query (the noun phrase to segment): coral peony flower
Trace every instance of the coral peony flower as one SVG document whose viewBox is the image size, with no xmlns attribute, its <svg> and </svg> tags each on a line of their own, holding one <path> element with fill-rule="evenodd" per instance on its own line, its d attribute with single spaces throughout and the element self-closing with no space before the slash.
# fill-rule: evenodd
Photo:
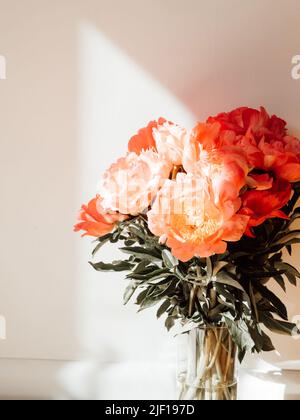
<svg viewBox="0 0 300 420">
<path fill-rule="evenodd" d="M 99 192 L 103 198 L 103 204 L 104 208 L 135 216 L 144 212 L 148 208 L 158 191 L 169 176 L 172 168 L 170 164 L 162 159 L 157 153 L 151 150 L 147 150 L 138 155 L 135 153 L 128 153 L 127 156 L 120 159 L 109 168 L 104 174 L 101 180 Z"/>
<path fill-rule="evenodd" d="M 185 142 L 186 134 L 186 130 L 182 128 L 177 125 L 170 123 L 166 122 L 162 125 L 159 125 L 155 128 L 153 128 L 153 135 L 158 153 L 165 159 L 174 165 L 178 166 L 182 165 L 183 154 Z"/>
<path fill-rule="evenodd" d="M 158 126 L 162 125 L 167 121 L 163 118 L 159 118 L 159 121 L 151 121 L 148 126 L 143 128 L 138 131 L 138 134 L 134 135 L 130 140 L 128 146 L 128 151 L 133 153 L 139 154 L 143 151 L 150 149 L 156 150 L 156 144 L 153 135 L 153 129 L 158 127 Z"/>
<path fill-rule="evenodd" d="M 249 167 L 245 155 L 240 149 L 230 146 L 226 146 L 226 133 L 222 133 L 220 123 L 209 124 L 201 123 L 196 126 L 192 133 L 191 137 L 185 146 L 183 160 L 183 165 L 186 172 L 202 177 L 211 177 L 211 182 L 214 188 L 215 192 L 220 198 L 220 200 L 229 199 L 236 199 L 239 195 L 240 190 L 246 185 L 246 177 L 249 171 Z M 230 141 L 232 135 L 229 133 Z"/>
<path fill-rule="evenodd" d="M 129 152 L 134 152 L 139 155 L 143 151 L 151 149 L 158 152 L 160 156 L 174 165 L 178 166 L 182 164 L 182 158 L 186 134 L 187 131 L 177 125 L 160 118 L 159 120 L 150 122 L 147 127 L 139 130 L 138 134 L 131 138 L 128 147 Z"/>
<path fill-rule="evenodd" d="M 208 119 L 208 122 L 212 124 L 219 123 L 221 126 L 221 131 L 224 133 L 222 138 L 223 144 L 232 145 L 239 147 L 247 154 L 248 162 L 251 167 L 275 173 L 277 177 L 290 182 L 295 182 L 300 180 L 300 141 L 293 137 L 287 135 L 286 122 L 274 115 L 270 117 L 263 107 L 259 110 L 243 107 L 228 113 L 223 113 Z"/>
<path fill-rule="evenodd" d="M 244 215 L 236 214 L 240 207 L 240 200 L 220 200 L 222 195 L 217 191 L 218 183 L 214 184 L 212 176 L 204 176 L 200 177 L 193 175 L 180 173 L 174 181 L 168 180 L 158 194 L 148 215 L 148 222 L 150 230 L 171 248 L 174 255 L 184 263 L 194 257 L 208 257 L 215 254 L 223 254 L 227 248 L 226 241 L 238 241 L 245 231 L 249 218 Z"/>
<path fill-rule="evenodd" d="M 102 206 L 102 198 L 98 196 L 91 200 L 87 205 L 83 205 L 79 214 L 79 221 L 74 227 L 75 232 L 81 231 L 81 230 L 86 232 L 81 236 L 87 236 L 100 237 L 112 231 L 116 223 L 126 220 L 127 216 L 117 213 L 113 212 L 109 213 L 105 212 Z"/>
<path fill-rule="evenodd" d="M 291 185 L 288 181 L 278 180 L 274 182 L 272 189 L 262 191 L 254 190 L 245 192 L 242 196 L 242 207 L 239 213 L 250 217 L 246 232 L 246 236 L 255 237 L 252 228 L 260 225 L 270 218 L 277 218 L 288 219 L 288 217 L 281 209 L 287 204 L 291 197 L 292 190 Z"/>
</svg>

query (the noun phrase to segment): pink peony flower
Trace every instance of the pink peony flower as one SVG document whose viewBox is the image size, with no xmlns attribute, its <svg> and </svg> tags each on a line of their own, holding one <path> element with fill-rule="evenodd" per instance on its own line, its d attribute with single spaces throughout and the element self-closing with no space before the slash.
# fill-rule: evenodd
<svg viewBox="0 0 300 420">
<path fill-rule="evenodd" d="M 176 125 L 171 123 L 166 122 L 162 125 L 158 125 L 157 128 L 153 128 L 153 136 L 155 140 L 156 148 L 160 156 L 167 160 L 174 165 L 178 166 L 182 165 L 183 154 L 185 142 L 186 134 L 186 130 Z"/>
<path fill-rule="evenodd" d="M 237 198 L 230 200 L 218 190 L 220 183 L 213 183 L 213 172 L 209 174 L 209 166 L 206 177 L 180 173 L 174 181 L 168 180 L 158 194 L 148 215 L 148 222 L 150 230 L 171 248 L 174 255 L 184 263 L 194 257 L 208 257 L 215 254 L 223 254 L 227 248 L 226 241 L 239 241 L 246 229 L 249 217 L 242 215 L 236 215 L 242 202 Z"/>
<path fill-rule="evenodd" d="M 178 166 L 182 164 L 182 158 L 186 134 L 186 130 L 173 123 L 169 122 L 162 118 L 157 121 L 151 121 L 148 126 L 139 130 L 138 134 L 132 137 L 129 142 L 128 148 L 129 152 L 134 152 L 139 155 L 143 151 L 151 149 L 158 152 L 161 157 L 174 165 Z"/>
<path fill-rule="evenodd" d="M 112 231 L 117 223 L 126 220 L 127 216 L 118 213 L 112 212 L 109 213 L 104 210 L 102 206 L 102 198 L 99 196 L 91 200 L 87 205 L 83 205 L 79 214 L 79 221 L 74 227 L 75 232 L 81 231 L 85 231 L 82 236 L 87 236 L 100 237 Z"/>
<path fill-rule="evenodd" d="M 128 145 L 128 151 L 133 153 L 139 154 L 143 151 L 151 149 L 156 150 L 156 146 L 155 141 L 153 135 L 153 129 L 158 127 L 158 126 L 162 125 L 167 121 L 163 118 L 160 117 L 158 121 L 151 121 L 148 126 L 143 128 L 138 131 L 138 133 L 131 138 Z"/>
<path fill-rule="evenodd" d="M 127 156 L 120 159 L 109 168 L 104 174 L 100 183 L 100 192 L 103 197 L 103 204 L 104 208 L 119 212 L 123 214 L 129 214 L 135 216 L 144 212 L 149 206 L 166 179 L 168 179 L 172 168 L 169 163 L 165 161 L 154 151 L 149 150 L 142 152 L 138 155 L 135 153 L 128 153 Z"/>
</svg>

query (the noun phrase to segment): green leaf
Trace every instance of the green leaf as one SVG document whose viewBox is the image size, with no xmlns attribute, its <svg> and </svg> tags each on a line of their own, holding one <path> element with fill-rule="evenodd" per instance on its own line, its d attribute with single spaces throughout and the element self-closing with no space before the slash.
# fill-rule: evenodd
<svg viewBox="0 0 300 420">
<path fill-rule="evenodd" d="M 264 255 L 268 254 L 267 255 L 278 252 L 279 251 L 286 247 L 287 248 L 291 246 L 291 245 L 298 244 L 300 243 L 300 239 L 294 239 L 282 244 L 273 245 L 269 248 L 263 250 L 259 252 L 257 253 L 259 254 Z"/>
<path fill-rule="evenodd" d="M 236 304 L 237 300 L 235 295 L 234 295 L 228 291 L 227 290 L 224 285 L 220 283 L 216 283 L 215 286 L 217 291 L 219 295 L 226 299 L 226 301 L 230 302 L 231 303 Z"/>
<path fill-rule="evenodd" d="M 168 316 L 165 322 L 165 325 L 168 331 L 170 331 L 170 330 L 175 324 L 175 320 L 173 316 Z"/>
<path fill-rule="evenodd" d="M 153 285 L 161 286 L 167 284 L 169 284 L 171 280 L 170 277 L 173 276 L 170 272 L 169 274 L 162 275 L 161 277 L 153 278 L 155 279 L 151 279 L 146 283 Z"/>
<path fill-rule="evenodd" d="M 278 240 L 276 241 L 275 245 L 280 244 L 284 244 L 291 241 L 292 240 L 300 236 L 300 230 L 295 230 L 288 233 L 288 234 L 282 237 Z"/>
<path fill-rule="evenodd" d="M 179 262 L 177 258 L 173 256 L 171 252 L 169 250 L 165 249 L 162 252 L 162 256 L 164 263 L 167 268 L 171 269 L 177 266 L 178 266 Z"/>
<path fill-rule="evenodd" d="M 283 276 L 279 275 L 280 276 L 275 276 L 273 277 L 275 280 L 283 290 L 285 292 L 286 292 L 286 288 L 285 283 Z"/>
<path fill-rule="evenodd" d="M 269 336 L 268 336 L 262 331 L 261 333 L 263 338 L 263 342 L 262 351 L 266 352 L 270 352 L 276 350 Z"/>
<path fill-rule="evenodd" d="M 215 277 L 221 270 L 229 264 L 228 262 L 224 261 L 220 261 L 214 266 L 212 275 Z"/>
<path fill-rule="evenodd" d="M 259 326 L 260 325 L 255 325 L 254 327 L 249 328 L 249 333 L 250 331 L 251 336 L 255 343 L 255 348 L 258 353 L 262 351 L 266 351 L 267 352 L 275 350 L 274 346 L 271 340 L 262 330 Z"/>
<path fill-rule="evenodd" d="M 146 259 L 144 260 L 143 260 L 139 263 L 136 266 L 133 270 L 133 273 L 138 274 L 144 273 L 145 269 L 149 266 L 150 262 L 150 261 Z M 158 267 L 154 266 L 152 267 L 156 268 Z"/>
<path fill-rule="evenodd" d="M 215 282 L 224 284 L 235 288 L 243 292 L 244 293 L 246 293 L 245 290 L 240 283 L 236 280 L 235 280 L 229 275 L 225 272 L 221 272 L 215 277 L 213 281 Z"/>
<path fill-rule="evenodd" d="M 260 316 L 261 322 L 270 330 L 273 332 L 284 335 L 289 335 L 290 337 L 293 333 L 298 334 L 300 334 L 300 332 L 295 324 L 275 319 L 270 315 L 270 316 L 262 312 L 261 311 Z"/>
<path fill-rule="evenodd" d="M 233 340 L 238 346 L 241 351 L 241 352 L 245 352 L 250 351 L 255 347 L 255 344 L 249 332 L 247 325 L 244 321 L 240 320 L 239 321 L 235 321 L 227 315 L 223 314 L 223 318 L 230 332 L 231 336 Z"/>
<path fill-rule="evenodd" d="M 207 276 L 209 280 L 212 277 L 213 273 L 213 268 L 211 258 L 207 258 L 206 260 L 207 268 Z"/>
<path fill-rule="evenodd" d="M 279 315 L 285 320 L 289 319 L 288 318 L 287 310 L 285 306 L 277 296 L 266 287 L 259 283 L 255 283 L 254 285 L 256 289 L 261 295 L 262 297 L 266 299 L 271 303 L 272 303 L 278 312 Z"/>
<path fill-rule="evenodd" d="M 148 290 L 148 288 L 144 290 L 140 293 L 139 294 L 137 297 L 136 302 L 137 305 L 141 305 L 143 301 L 147 296 L 149 288 Z"/>
<path fill-rule="evenodd" d="M 250 272 L 248 273 L 251 278 L 256 279 L 260 279 L 271 278 L 275 276 L 284 274 L 286 272 L 283 270 L 274 270 L 270 271 L 264 271 Z"/>
<path fill-rule="evenodd" d="M 124 247 L 120 248 L 121 251 L 128 254 L 133 255 L 140 259 L 147 259 L 153 261 L 161 261 L 161 258 L 155 250 L 141 247 Z"/>
<path fill-rule="evenodd" d="M 113 271 L 117 272 L 126 271 L 130 271 L 132 268 L 132 264 L 128 261 L 116 261 L 112 263 L 107 263 L 101 262 L 95 263 L 89 262 L 90 265 L 97 271 Z"/>
<path fill-rule="evenodd" d="M 147 309 L 156 305 L 157 305 L 160 300 L 159 298 L 147 297 L 143 300 L 143 301 L 141 305 L 140 306 L 140 310 L 139 308 L 138 312 L 144 311 L 142 310 Z"/>
<path fill-rule="evenodd" d="M 147 239 L 146 238 L 146 235 L 140 227 L 136 225 L 132 224 L 128 226 L 128 230 L 135 236 L 143 240 Z"/>
<path fill-rule="evenodd" d="M 106 235 L 105 235 L 97 240 L 98 244 L 97 245 L 92 252 L 92 256 L 94 257 L 99 250 L 108 242 L 111 240 L 112 234 L 110 233 Z"/>
<path fill-rule="evenodd" d="M 300 278 L 300 274 L 298 270 L 296 268 L 289 264 L 284 262 L 279 262 L 275 264 L 276 268 L 278 268 L 285 271 L 286 272 L 288 272 L 292 274 L 296 277 Z"/>
<path fill-rule="evenodd" d="M 288 272 L 286 273 L 285 274 L 285 275 L 289 281 L 293 286 L 297 286 L 297 280 L 296 276 L 295 276 L 292 274 Z"/>
<path fill-rule="evenodd" d="M 155 289 L 159 291 L 155 291 L 154 295 L 155 297 L 160 299 L 165 296 L 172 297 L 172 295 L 174 295 L 176 290 L 176 286 L 175 283 L 170 281 L 170 283 L 164 288 L 162 287 Z"/>
<path fill-rule="evenodd" d="M 146 274 L 137 274 L 131 273 L 126 277 L 130 278 L 143 281 L 153 281 L 159 279 L 165 278 L 175 274 L 170 273 L 168 269 L 156 269 L 152 271 L 151 271 Z"/>
<path fill-rule="evenodd" d="M 137 287 L 134 282 L 131 282 L 126 288 L 123 297 L 124 305 L 126 305 L 128 303 L 135 292 L 137 288 Z"/>
<path fill-rule="evenodd" d="M 169 308 L 171 304 L 169 299 L 168 299 L 166 300 L 165 300 L 159 308 L 157 312 L 157 318 L 159 319 Z"/>
<path fill-rule="evenodd" d="M 246 349 L 239 349 L 238 354 L 238 359 L 240 363 L 241 365 L 246 355 L 247 351 Z"/>
</svg>

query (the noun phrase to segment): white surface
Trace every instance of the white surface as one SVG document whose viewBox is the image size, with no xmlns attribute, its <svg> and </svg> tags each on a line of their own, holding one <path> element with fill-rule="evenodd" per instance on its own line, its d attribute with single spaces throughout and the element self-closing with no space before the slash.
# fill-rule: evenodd
<svg viewBox="0 0 300 420">
<path fill-rule="evenodd" d="M 0 341 L 0 358 L 10 358 L 70 360 L 85 356 L 94 357 L 101 362 L 117 361 L 147 363 L 161 363 L 172 357 L 172 340 L 155 320 L 151 311 L 137 316 L 133 307 L 123 308 L 121 304 L 124 282 L 119 276 L 95 274 L 86 263 L 91 247 L 70 231 L 77 209 L 93 193 L 100 172 L 110 161 L 124 151 L 128 137 L 148 120 L 162 115 L 191 127 L 192 121 L 240 105 L 258 106 L 262 104 L 289 121 L 290 127 L 300 134 L 300 81 L 291 79 L 292 57 L 299 53 L 300 25 L 300 2 L 296 0 L 126 0 L 25 0 L 0 0 L 0 53 L 7 59 L 7 79 L 0 81 L 1 144 L 0 165 L 0 186 L 1 194 L 0 313 L 7 319 L 7 341 Z M 276 342 L 282 356 L 270 356 L 276 362 L 299 359 L 300 342 L 279 337 Z M 289 309 L 292 316 L 300 314 L 300 289 L 288 287 Z M 11 388 L 4 381 L 1 394 L 13 393 L 19 382 L 16 370 Z M 109 259 L 115 252 L 107 250 L 102 258 Z M 293 263 L 298 264 L 300 252 L 296 252 Z M 34 386 L 30 378 L 28 387 Z"/>
<path fill-rule="evenodd" d="M 0 360 L 0 399 L 10 398 L 15 399 L 33 399 L 100 400 L 104 399 L 113 400 L 155 400 L 164 399 L 169 400 L 176 399 L 176 381 L 174 365 L 166 363 L 162 364 L 148 363 L 112 363 L 102 364 L 92 360 L 84 362 L 70 362 L 26 360 Z M 258 370 L 241 370 L 238 392 L 240 400 L 300 400 L 300 371 L 281 371 L 273 366 L 261 363 Z"/>
</svg>

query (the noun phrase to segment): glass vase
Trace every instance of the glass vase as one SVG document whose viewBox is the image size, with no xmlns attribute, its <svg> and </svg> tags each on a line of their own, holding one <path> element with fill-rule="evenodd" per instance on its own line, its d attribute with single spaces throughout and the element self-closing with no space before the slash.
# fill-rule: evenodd
<svg viewBox="0 0 300 420">
<path fill-rule="evenodd" d="M 215 328 L 196 328 L 188 332 L 178 336 L 179 345 L 178 352 L 178 400 L 237 400 L 237 368 L 238 364 L 237 355 L 237 347 L 233 341 L 227 327 L 217 327 Z"/>
</svg>

